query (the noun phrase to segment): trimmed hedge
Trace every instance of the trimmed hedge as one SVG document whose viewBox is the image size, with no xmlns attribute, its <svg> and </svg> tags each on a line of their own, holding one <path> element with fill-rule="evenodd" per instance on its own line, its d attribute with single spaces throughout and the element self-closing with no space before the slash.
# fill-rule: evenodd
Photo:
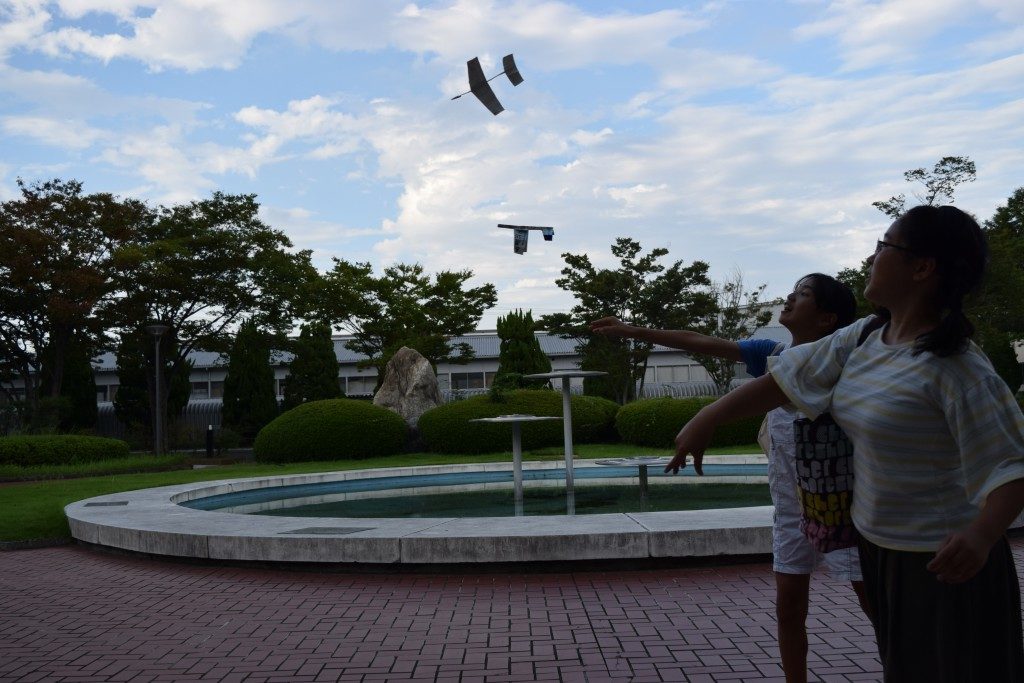
<svg viewBox="0 0 1024 683">
<path fill-rule="evenodd" d="M 391 455 L 402 452 L 406 441 L 408 429 L 403 419 L 394 412 L 368 402 L 349 399 L 329 399 L 305 403 L 280 415 L 259 431 L 254 443 L 254 456 L 257 461 L 270 463 L 349 459 Z"/>
<path fill-rule="evenodd" d="M 417 424 L 421 439 L 432 452 L 468 454 L 511 450 L 513 428 L 508 424 L 474 423 L 469 420 L 509 414 L 524 414 L 562 417 L 562 393 L 549 390 L 515 390 L 505 394 L 500 402 L 494 402 L 490 396 L 477 396 L 439 406 L 423 414 Z M 614 417 L 619 407 L 612 401 L 592 396 L 571 396 L 574 443 L 602 442 L 614 438 Z M 525 450 L 563 444 L 563 426 L 561 420 L 522 424 L 522 445 Z"/>
<path fill-rule="evenodd" d="M 716 400 L 707 396 L 681 399 L 661 398 L 639 400 L 624 406 L 619 410 L 615 423 L 616 429 L 623 442 L 639 445 L 667 448 L 673 448 L 675 437 L 682 428 L 702 408 Z M 755 443 L 763 416 L 756 416 L 721 425 L 716 429 L 710 445 L 715 447 L 741 445 Z"/>
<path fill-rule="evenodd" d="M 0 464 L 28 466 L 78 464 L 129 457 L 129 445 L 124 441 L 116 439 L 91 436 L 67 435 L 26 435 L 0 437 Z"/>
</svg>

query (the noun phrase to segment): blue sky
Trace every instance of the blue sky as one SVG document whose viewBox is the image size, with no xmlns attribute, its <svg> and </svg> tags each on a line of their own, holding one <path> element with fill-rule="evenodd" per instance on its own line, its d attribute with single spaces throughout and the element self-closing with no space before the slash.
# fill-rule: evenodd
<svg viewBox="0 0 1024 683">
<path fill-rule="evenodd" d="M 969 155 L 978 166 L 978 180 L 958 190 L 956 202 L 984 221 L 1024 180 L 1024 4 L 1018 0 L 763 0 L 691 2 L 573 2 L 234 0 L 0 0 L 0 200 L 17 196 L 16 179 L 76 178 L 90 191 L 107 191 L 163 205 L 207 196 L 215 190 L 258 194 L 265 220 L 328 268 L 332 257 L 371 261 L 378 270 L 397 261 L 422 263 L 428 270 L 471 268 L 475 283 L 493 282 L 500 301 L 480 324 L 493 329 L 495 317 L 522 306 L 538 315 L 571 307 L 572 297 L 553 284 L 564 264 L 561 252 L 588 253 L 597 266 L 613 266 L 609 246 L 617 236 L 631 235 L 646 248 L 669 247 L 671 259 L 708 261 L 717 280 L 741 271 L 747 284 L 766 284 L 769 295 L 783 295 L 807 271 L 833 272 L 860 262 L 887 224 L 870 202 L 919 189 L 904 183 L 901 173 L 951 155 Z M 465 89 L 465 61 L 479 55 L 488 76 L 499 73 L 502 55 L 512 52 L 526 81 L 514 89 L 503 76 L 492 83 L 506 110 L 495 118 L 472 98 L 448 99 Z M 510 232 L 495 228 L 498 222 L 555 226 L 554 242 L 532 239 L 527 255 L 512 254 Z"/>
</svg>

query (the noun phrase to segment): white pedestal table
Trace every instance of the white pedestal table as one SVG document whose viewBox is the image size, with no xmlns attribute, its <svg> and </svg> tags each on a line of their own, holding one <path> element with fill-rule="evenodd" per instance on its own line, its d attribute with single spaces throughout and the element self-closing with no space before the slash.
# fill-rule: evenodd
<svg viewBox="0 0 1024 683">
<path fill-rule="evenodd" d="M 519 414 L 512 414 L 488 418 L 481 418 L 469 420 L 471 422 L 502 423 L 511 424 L 513 441 L 513 469 L 515 513 L 518 517 L 523 515 L 523 487 L 521 423 L 528 422 L 559 420 L 563 418 L 550 416 L 538 416 Z"/>
</svg>

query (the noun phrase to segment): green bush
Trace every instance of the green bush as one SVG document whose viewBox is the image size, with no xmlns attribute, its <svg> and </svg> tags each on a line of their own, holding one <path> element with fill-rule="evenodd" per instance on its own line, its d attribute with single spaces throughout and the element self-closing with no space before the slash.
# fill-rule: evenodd
<svg viewBox="0 0 1024 683">
<path fill-rule="evenodd" d="M 503 393 L 500 402 L 493 401 L 490 396 L 476 396 L 444 405 L 426 412 L 418 422 L 419 435 L 429 450 L 435 452 L 469 454 L 510 450 L 512 429 L 510 424 L 474 423 L 469 420 L 509 414 L 524 414 L 562 417 L 562 393 L 547 390 L 515 390 Z M 597 397 L 572 396 L 573 442 L 584 443 L 605 441 L 614 436 L 614 416 L 619 408 L 614 402 Z M 560 420 L 522 424 L 523 449 L 530 449 L 563 444 L 563 427 Z"/>
<path fill-rule="evenodd" d="M 619 410 L 615 423 L 616 429 L 623 442 L 647 446 L 672 448 L 675 437 L 684 425 L 702 408 L 716 400 L 707 396 L 684 399 L 662 398 L 639 400 L 624 406 Z M 721 425 L 716 429 L 710 445 L 715 447 L 741 445 L 755 443 L 763 416 L 756 416 Z"/>
<path fill-rule="evenodd" d="M 367 402 L 348 399 L 329 399 L 305 403 L 280 415 L 260 430 L 254 442 L 254 457 L 260 462 L 286 462 L 351 459 L 391 455 L 402 452 L 407 436 L 407 427 L 403 419 L 394 412 Z"/>
<path fill-rule="evenodd" d="M 8 464 L 22 466 L 77 464 L 129 457 L 129 445 L 122 440 L 89 436 L 67 435 L 22 435 L 14 436 L 0 437 L 0 464 Z"/>
</svg>

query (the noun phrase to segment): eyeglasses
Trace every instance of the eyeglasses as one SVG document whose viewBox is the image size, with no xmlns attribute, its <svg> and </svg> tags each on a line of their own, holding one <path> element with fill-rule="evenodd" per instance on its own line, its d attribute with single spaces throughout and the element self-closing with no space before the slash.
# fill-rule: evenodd
<svg viewBox="0 0 1024 683">
<path fill-rule="evenodd" d="M 908 247 L 898 245 L 884 241 L 878 240 L 876 243 L 876 249 L 874 253 L 876 254 L 880 253 L 883 248 L 886 247 L 908 252 L 913 254 L 914 250 Z"/>
</svg>

